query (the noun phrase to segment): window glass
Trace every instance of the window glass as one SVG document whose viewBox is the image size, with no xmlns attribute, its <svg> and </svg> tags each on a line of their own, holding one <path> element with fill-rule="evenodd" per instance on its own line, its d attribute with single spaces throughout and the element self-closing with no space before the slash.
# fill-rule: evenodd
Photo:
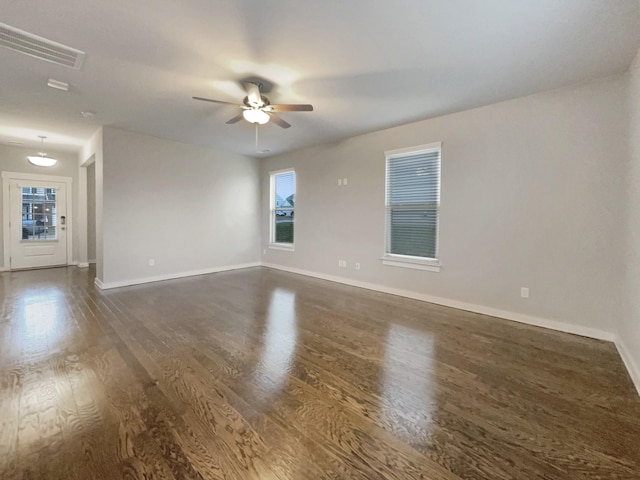
<svg viewBox="0 0 640 480">
<path fill-rule="evenodd" d="M 294 240 L 295 199 L 296 181 L 295 172 L 291 170 L 272 174 L 271 179 L 272 190 L 271 228 L 272 233 L 271 238 L 272 243 L 293 244 Z"/>
<path fill-rule="evenodd" d="M 54 240 L 58 237 L 56 231 L 57 227 L 56 189 L 52 188 L 32 187 L 22 187 L 22 240 L 31 241 Z"/>
<path fill-rule="evenodd" d="M 440 145 L 430 148 L 418 147 L 414 150 L 387 156 L 386 195 L 386 219 L 387 241 L 386 254 L 437 259 L 440 192 Z"/>
</svg>

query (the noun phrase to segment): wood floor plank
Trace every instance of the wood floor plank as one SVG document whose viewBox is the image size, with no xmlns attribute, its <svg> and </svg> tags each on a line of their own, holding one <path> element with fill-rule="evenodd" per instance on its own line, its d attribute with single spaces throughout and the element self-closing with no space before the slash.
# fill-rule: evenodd
<svg viewBox="0 0 640 480">
<path fill-rule="evenodd" d="M 168 387 L 179 401 L 183 401 L 185 394 L 192 394 L 193 387 L 197 387 L 202 383 L 207 383 L 209 391 L 218 399 L 233 396 L 232 392 L 226 388 L 219 375 L 207 382 L 205 381 L 211 374 L 201 363 L 195 364 L 189 360 L 203 359 L 193 347 L 202 345 L 196 340 L 198 335 L 189 339 L 184 338 L 185 345 L 191 352 L 186 361 L 177 359 L 170 351 L 155 352 L 160 364 L 164 363 L 165 378 L 169 380 Z M 269 443 L 268 449 L 270 453 L 278 452 L 278 456 L 264 454 L 265 458 L 276 463 L 268 467 L 279 473 L 282 478 L 288 478 L 291 474 L 291 466 L 296 465 L 295 470 L 300 472 L 302 478 L 361 478 L 360 476 L 343 470 L 334 475 L 326 471 L 327 461 L 318 462 L 322 467 L 314 466 L 316 462 L 310 462 L 310 458 L 317 456 L 317 447 L 310 451 L 304 462 L 294 462 L 299 455 L 300 446 L 309 442 L 300 436 L 292 435 L 290 429 L 282 429 L 276 438 L 265 437 L 265 442 Z M 272 431 L 277 430 L 275 424 L 255 410 L 248 416 L 249 406 L 242 401 L 243 416 L 246 420 L 259 418 L 257 423 L 249 422 L 252 428 L 256 426 L 263 436 L 267 430 Z M 237 418 L 238 414 L 234 409 L 241 397 L 235 396 L 235 402 L 225 401 L 223 404 L 231 406 L 231 411 L 227 410 L 226 416 L 232 419 Z M 150 350 L 154 350 L 147 340 L 151 336 L 149 331 L 144 331 L 140 337 L 140 342 L 147 344 Z M 180 331 L 167 330 L 172 332 L 171 339 L 175 340 L 182 337 Z M 169 360 L 169 367 L 162 361 L 163 356 Z M 211 350 L 209 346 L 205 346 L 204 350 L 210 354 Z M 190 372 L 197 374 L 199 379 L 194 378 Z M 230 424 L 223 427 L 234 429 Z M 222 366 L 221 362 L 216 364 L 216 368 Z M 186 376 L 190 377 L 190 381 L 185 382 Z M 198 396 L 193 403 L 198 404 Z M 245 430 L 245 426 L 241 425 L 240 429 Z M 287 458 L 281 460 L 285 454 Z M 211 423 L 220 423 L 218 420 Z M 297 451 L 297 455 L 292 454 Z"/>
<path fill-rule="evenodd" d="M 90 270 L 66 268 L 0 274 L 0 478 L 9 480 L 46 479 L 288 480 L 521 479 L 639 479 L 640 475 L 640 401 L 612 343 L 555 332 L 482 315 L 263 268 L 255 268 L 104 291 L 94 288 Z"/>
</svg>

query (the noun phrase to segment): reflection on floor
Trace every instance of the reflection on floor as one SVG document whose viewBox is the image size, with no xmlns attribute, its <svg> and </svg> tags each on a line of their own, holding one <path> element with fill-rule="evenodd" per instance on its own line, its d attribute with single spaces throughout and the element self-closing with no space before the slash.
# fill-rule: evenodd
<svg viewBox="0 0 640 480">
<path fill-rule="evenodd" d="M 14 479 L 300 479 L 553 479 L 640 478 L 640 401 L 612 344 L 521 325 L 516 323 L 263 268 L 255 268 L 100 292 L 93 285 L 91 272 L 71 267 L 0 274 L 2 317 L 0 325 L 0 479 Z"/>
</svg>

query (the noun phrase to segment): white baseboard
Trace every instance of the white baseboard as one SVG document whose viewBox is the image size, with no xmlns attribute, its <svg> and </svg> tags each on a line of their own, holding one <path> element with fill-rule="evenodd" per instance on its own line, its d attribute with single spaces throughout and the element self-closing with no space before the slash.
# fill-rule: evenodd
<svg viewBox="0 0 640 480">
<path fill-rule="evenodd" d="M 366 289 L 395 295 L 436 304 L 514 321 L 525 324 L 592 338 L 614 342 L 640 396 L 640 368 L 634 361 L 623 341 L 613 333 L 598 329 L 570 324 L 564 322 L 532 316 L 510 311 L 434 296 L 419 293 L 351 279 L 268 263 L 253 262 L 249 263 L 225 266 L 121 281 L 104 283 L 96 277 L 95 284 L 99 289 L 104 290 L 128 286 L 226 271 L 261 266 L 317 278 Z"/>
<path fill-rule="evenodd" d="M 322 274 L 310 271 L 287 267 L 275 264 L 261 263 L 266 267 L 322 279 L 357 287 L 428 302 L 472 312 L 506 319 L 526 324 L 550 329 L 563 332 L 602 340 L 615 341 L 615 334 L 598 329 L 570 324 L 560 321 L 547 319 L 470 303 L 428 295 L 406 290 L 398 289 L 376 284 L 330 275 Z"/>
<path fill-rule="evenodd" d="M 94 278 L 94 283 L 98 288 L 102 290 L 104 289 L 103 282 L 99 279 L 97 278 L 98 277 Z"/>
<path fill-rule="evenodd" d="M 640 395 L 640 366 L 634 361 L 633 357 L 630 353 L 631 349 L 627 348 L 622 338 L 616 336 L 615 344 L 622 360 L 625 365 L 633 383 L 639 395 Z"/>
<path fill-rule="evenodd" d="M 88 267 L 88 264 L 81 263 L 79 262 L 74 261 L 67 263 L 67 266 L 76 266 L 80 268 L 84 268 Z M 11 271 L 11 269 L 7 267 L 0 267 L 0 273 L 3 272 L 7 272 Z M 61 265 L 59 266 L 63 266 L 65 265 Z"/>
<path fill-rule="evenodd" d="M 97 260 L 95 259 L 89 259 L 88 262 L 90 264 L 96 264 L 97 262 Z"/>
<path fill-rule="evenodd" d="M 77 262 L 77 267 L 80 268 L 88 268 L 89 266 L 89 262 Z"/>
<path fill-rule="evenodd" d="M 224 266 L 184 272 L 180 272 L 149 277 L 112 282 L 105 282 L 100 281 L 96 278 L 95 283 L 98 288 L 104 290 L 128 286 L 161 281 L 208 274 L 232 270 L 254 267 L 261 266 L 260 262 L 254 262 L 250 263 Z"/>
</svg>

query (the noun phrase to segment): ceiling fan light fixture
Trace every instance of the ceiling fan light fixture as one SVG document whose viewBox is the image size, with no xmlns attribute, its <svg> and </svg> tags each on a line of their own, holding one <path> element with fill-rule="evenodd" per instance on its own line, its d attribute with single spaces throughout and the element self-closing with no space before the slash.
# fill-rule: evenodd
<svg viewBox="0 0 640 480">
<path fill-rule="evenodd" d="M 264 124 L 269 123 L 270 117 L 267 113 L 260 109 L 254 108 L 250 109 L 243 110 L 243 116 L 248 122 L 253 123 L 260 124 Z"/>
<path fill-rule="evenodd" d="M 266 96 L 261 95 L 260 91 L 261 87 L 260 82 L 249 82 L 244 84 L 247 95 L 243 100 L 241 104 L 235 104 L 230 102 L 195 96 L 191 98 L 196 100 L 232 106 L 241 109 L 241 113 L 239 113 L 227 121 L 226 124 L 235 124 L 244 118 L 248 122 L 257 125 L 262 125 L 271 122 L 284 129 L 291 128 L 290 124 L 280 117 L 277 113 L 282 112 L 302 112 L 313 111 L 313 106 L 309 104 L 279 104 L 273 105 Z"/>
<path fill-rule="evenodd" d="M 49 167 L 54 166 L 57 162 L 57 160 L 53 158 L 47 157 L 44 151 L 44 144 L 45 136 L 40 136 L 41 142 L 41 150 L 38 156 L 28 156 L 27 158 L 30 163 L 37 166 L 44 167 Z"/>
</svg>

